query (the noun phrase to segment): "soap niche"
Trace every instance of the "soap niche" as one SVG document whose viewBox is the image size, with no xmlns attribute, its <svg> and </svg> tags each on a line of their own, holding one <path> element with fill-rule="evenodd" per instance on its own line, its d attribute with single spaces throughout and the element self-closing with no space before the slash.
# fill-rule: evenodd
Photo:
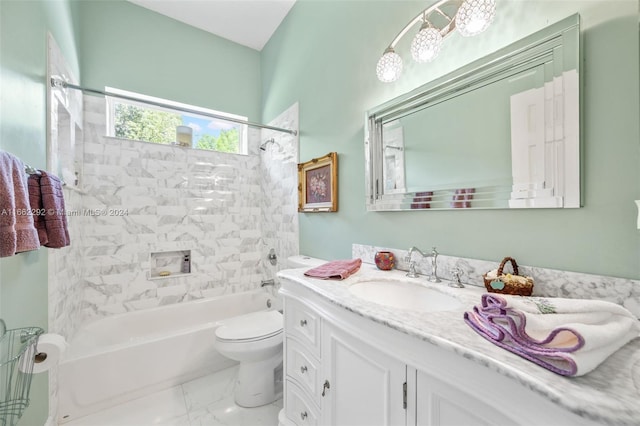
<svg viewBox="0 0 640 426">
<path fill-rule="evenodd" d="M 150 263 L 149 280 L 169 278 L 179 276 L 189 275 L 191 272 L 191 250 L 178 250 L 180 251 L 157 252 L 152 252 L 150 256 Z"/>
</svg>

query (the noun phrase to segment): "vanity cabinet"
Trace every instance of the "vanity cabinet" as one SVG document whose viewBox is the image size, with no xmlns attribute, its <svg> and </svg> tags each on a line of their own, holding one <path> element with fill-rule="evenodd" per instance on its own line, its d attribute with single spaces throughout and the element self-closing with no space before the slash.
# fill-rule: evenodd
<svg viewBox="0 0 640 426">
<path fill-rule="evenodd" d="M 596 426 L 595 422 L 577 415 L 553 403 L 548 399 L 509 378 L 437 345 L 395 330 L 374 318 L 368 319 L 337 304 L 295 281 L 284 279 L 281 291 L 284 297 L 285 326 L 284 353 L 284 407 L 279 425 L 384 426 L 533 425 Z"/>
<path fill-rule="evenodd" d="M 322 424 L 331 425 L 367 426 L 372 425 L 380 426 L 401 425 L 406 424 L 403 398 L 406 379 L 406 365 L 344 332 L 328 323 L 323 323 L 322 332 L 322 360 L 323 374 L 330 386 L 325 392 L 325 398 L 321 400 Z"/>
<path fill-rule="evenodd" d="M 512 425 L 520 423 L 514 418 L 508 417 L 457 386 L 452 385 L 436 378 L 429 374 L 422 371 L 416 371 L 416 390 L 415 394 L 416 402 L 416 421 L 410 424 L 419 426 L 472 425 L 477 426 L 488 425 Z"/>
<path fill-rule="evenodd" d="M 405 410 L 403 406 L 403 387 L 406 380 L 406 365 L 346 333 L 323 318 L 307 304 L 285 297 L 285 414 L 291 425 L 378 425 L 405 425 Z"/>
</svg>

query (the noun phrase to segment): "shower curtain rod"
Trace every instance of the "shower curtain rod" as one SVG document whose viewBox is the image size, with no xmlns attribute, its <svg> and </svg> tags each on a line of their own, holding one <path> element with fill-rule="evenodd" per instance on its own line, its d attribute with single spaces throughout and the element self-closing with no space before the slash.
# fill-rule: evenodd
<svg viewBox="0 0 640 426">
<path fill-rule="evenodd" d="M 287 129 L 248 121 L 200 111 L 182 107 L 178 107 L 170 105 L 119 94 L 111 93 L 94 89 L 86 88 L 69 83 L 59 78 L 51 77 L 50 83 L 52 87 L 57 88 L 80 90 L 82 93 L 113 97 L 131 101 L 140 102 L 158 107 L 167 108 L 184 112 L 233 122 L 250 126 L 251 127 L 262 128 L 290 134 L 294 136 L 298 134 L 298 130 Z"/>
</svg>

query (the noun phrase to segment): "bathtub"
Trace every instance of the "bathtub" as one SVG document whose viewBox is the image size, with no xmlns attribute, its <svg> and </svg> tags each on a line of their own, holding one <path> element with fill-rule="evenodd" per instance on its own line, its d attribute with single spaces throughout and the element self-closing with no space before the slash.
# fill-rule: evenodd
<svg viewBox="0 0 640 426">
<path fill-rule="evenodd" d="M 59 367 L 59 393 L 58 422 L 63 423 L 86 415 L 232 366 L 235 362 L 220 355 L 215 348 L 215 329 L 223 323 L 225 319 L 252 312 L 268 309 L 267 302 L 273 303 L 271 309 L 280 309 L 278 299 L 263 289 L 233 294 L 116 315 L 92 322 L 83 327 L 70 342 Z"/>
</svg>

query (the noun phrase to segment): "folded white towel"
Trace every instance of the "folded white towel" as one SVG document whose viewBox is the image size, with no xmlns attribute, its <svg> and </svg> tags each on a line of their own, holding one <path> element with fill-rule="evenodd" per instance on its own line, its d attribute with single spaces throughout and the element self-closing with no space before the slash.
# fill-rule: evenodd
<svg viewBox="0 0 640 426">
<path fill-rule="evenodd" d="M 593 300 L 512 296 L 484 294 L 480 305 L 464 315 L 466 322 L 485 338 L 507 349 L 560 374 L 567 375 L 583 375 L 594 369 L 604 360 L 631 340 L 640 336 L 640 323 L 636 317 L 622 306 L 609 302 Z"/>
</svg>

